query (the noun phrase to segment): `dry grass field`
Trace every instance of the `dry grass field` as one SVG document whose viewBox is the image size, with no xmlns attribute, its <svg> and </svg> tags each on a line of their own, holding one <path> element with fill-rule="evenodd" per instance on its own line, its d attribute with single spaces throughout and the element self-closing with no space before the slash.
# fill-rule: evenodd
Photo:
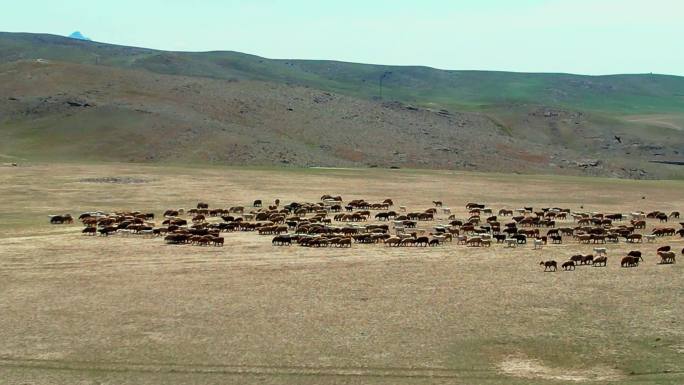
<svg viewBox="0 0 684 385">
<path fill-rule="evenodd" d="M 117 164 L 35 165 L 0 168 L 0 384 L 499 384 L 607 383 L 624 384 L 684 384 L 684 260 L 672 265 L 658 265 L 654 249 L 668 243 L 679 253 L 684 244 L 681 237 L 665 237 L 650 245 L 608 244 L 608 267 L 580 267 L 574 272 L 542 273 L 541 259 L 563 261 L 576 252 L 591 252 L 592 246 L 569 241 L 534 251 L 531 245 L 510 250 L 496 244 L 489 248 L 469 248 L 455 243 L 435 248 L 388 248 L 381 245 L 355 245 L 349 249 L 317 249 L 271 246 L 270 237 L 249 233 L 225 233 L 225 247 L 167 246 L 162 239 L 81 236 L 81 225 L 49 225 L 48 214 L 97 210 L 153 210 L 159 217 L 165 208 L 193 207 L 200 200 L 216 208 L 250 204 L 253 199 L 316 202 L 324 193 L 341 194 L 345 200 L 361 198 L 373 202 L 388 198 L 413 210 L 429 208 L 437 198 L 463 218 L 467 201 L 484 202 L 495 209 L 556 206 L 588 211 L 625 212 L 640 210 L 684 211 L 684 181 L 646 181 L 403 170 L 277 169 L 170 167 Z M 632 248 L 643 251 L 645 259 L 637 268 L 619 268 L 619 258 Z M 97 183 L 103 177 L 121 177 L 138 183 Z"/>
</svg>

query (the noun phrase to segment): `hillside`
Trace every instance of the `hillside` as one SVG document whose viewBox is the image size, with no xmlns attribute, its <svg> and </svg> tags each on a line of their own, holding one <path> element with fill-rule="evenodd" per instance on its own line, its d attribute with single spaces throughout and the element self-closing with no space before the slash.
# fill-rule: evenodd
<svg viewBox="0 0 684 385">
<path fill-rule="evenodd" d="M 8 97 L 0 100 L 0 154 L 28 159 L 72 159 L 235 163 L 240 164 L 288 164 L 302 166 L 385 166 L 473 169 L 487 171 L 553 172 L 642 178 L 679 176 L 679 168 L 649 162 L 653 160 L 680 161 L 684 156 L 684 77 L 657 75 L 620 75 L 595 77 L 574 75 L 463 71 L 446 71 L 423 67 L 394 67 L 324 61 L 272 60 L 234 52 L 178 53 L 118 46 L 46 35 L 0 33 L 0 91 Z M 389 71 L 383 82 L 383 100 L 378 100 L 380 76 Z"/>
</svg>

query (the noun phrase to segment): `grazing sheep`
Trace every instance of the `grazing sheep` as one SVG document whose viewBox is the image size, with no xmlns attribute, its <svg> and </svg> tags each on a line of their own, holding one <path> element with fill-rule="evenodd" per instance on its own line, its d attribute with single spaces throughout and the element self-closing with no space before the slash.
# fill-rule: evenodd
<svg viewBox="0 0 684 385">
<path fill-rule="evenodd" d="M 82 230 L 82 234 L 87 235 L 96 235 L 97 231 L 98 230 L 94 227 L 87 227 Z"/>
<path fill-rule="evenodd" d="M 593 259 L 593 266 L 601 266 L 605 267 L 607 264 L 607 256 L 599 256 Z"/>
<path fill-rule="evenodd" d="M 626 256 L 622 258 L 621 263 L 621 267 L 634 267 L 638 266 L 639 260 L 637 257 L 627 256 Z"/>
<path fill-rule="evenodd" d="M 583 265 L 593 264 L 594 260 L 594 256 L 591 254 L 587 254 L 589 255 L 583 255 L 580 263 Z"/>
<path fill-rule="evenodd" d="M 411 246 L 415 246 L 416 244 L 416 239 L 412 238 L 405 238 L 400 241 L 399 246 L 406 247 Z"/>
<path fill-rule="evenodd" d="M 384 244 L 389 247 L 393 247 L 399 246 L 400 242 L 401 242 L 402 238 L 398 237 L 391 237 L 384 240 Z"/>
<path fill-rule="evenodd" d="M 642 243 L 643 241 L 643 236 L 640 234 L 629 234 L 626 239 L 628 243 Z"/>
<path fill-rule="evenodd" d="M 468 238 L 465 242 L 467 246 L 480 247 L 482 246 L 482 239 L 479 237 L 475 237 L 471 238 Z"/>
<path fill-rule="evenodd" d="M 98 230 L 101 236 L 109 236 L 109 234 L 112 234 L 117 232 L 117 228 L 113 226 L 108 226 Z"/>
<path fill-rule="evenodd" d="M 69 224 L 73 223 L 73 219 L 71 215 L 69 214 L 66 214 L 62 215 L 51 215 L 50 218 L 50 223 L 53 224 L 65 224 L 65 223 Z"/>
<path fill-rule="evenodd" d="M 606 255 L 607 253 L 607 249 L 605 248 L 598 248 L 598 247 L 593 249 L 596 254 L 596 255 L 600 256 L 601 255 Z"/>
<path fill-rule="evenodd" d="M 544 271 L 554 271 L 554 273 L 557 269 L 557 262 L 553 260 L 549 260 L 551 261 L 544 261 L 540 262 L 540 265 L 544 266 Z"/>
<path fill-rule="evenodd" d="M 592 236 L 589 234 L 581 234 L 577 236 L 578 241 L 581 243 L 590 243 L 592 239 Z"/>
<path fill-rule="evenodd" d="M 340 240 L 338 244 L 338 247 L 343 248 L 351 248 L 352 243 L 352 239 L 348 237 Z"/>
<path fill-rule="evenodd" d="M 569 260 L 572 261 L 577 264 L 581 263 L 584 257 L 583 255 L 579 254 L 577 255 L 575 255 L 571 256 Z"/>
<path fill-rule="evenodd" d="M 563 270 L 567 271 L 571 270 L 575 270 L 575 262 L 571 260 L 563 263 L 562 266 Z"/>
<path fill-rule="evenodd" d="M 635 257 L 643 261 L 643 259 L 641 251 L 636 250 L 632 250 L 626 255 L 630 256 Z"/>
<path fill-rule="evenodd" d="M 433 239 L 437 240 L 439 243 L 443 243 L 446 242 L 447 236 L 445 235 L 432 235 Z M 449 236 L 451 235 L 449 234 L 448 234 Z"/>
<path fill-rule="evenodd" d="M 272 244 L 275 246 L 286 246 L 284 245 L 290 246 L 292 242 L 292 238 L 288 235 L 276 235 L 272 240 Z"/>
<path fill-rule="evenodd" d="M 543 242 L 541 239 L 534 239 L 533 244 L 533 249 L 542 249 L 544 243 Z"/>
<path fill-rule="evenodd" d="M 429 246 L 430 241 L 428 237 L 424 236 L 423 236 L 415 239 L 415 246 L 425 247 Z"/>
<path fill-rule="evenodd" d="M 661 251 L 657 253 L 660 256 L 661 260 L 660 264 L 672 264 L 676 263 L 675 259 L 676 255 L 673 251 Z"/>
</svg>

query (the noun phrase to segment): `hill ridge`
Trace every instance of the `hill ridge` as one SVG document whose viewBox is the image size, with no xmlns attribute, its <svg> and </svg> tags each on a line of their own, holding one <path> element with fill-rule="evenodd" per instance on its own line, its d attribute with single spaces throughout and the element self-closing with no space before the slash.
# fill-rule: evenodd
<svg viewBox="0 0 684 385">
<path fill-rule="evenodd" d="M 676 167 L 656 164 L 651 160 L 681 161 L 684 138 L 684 98 L 684 77 L 665 75 L 581 75 L 441 70 L 428 67 L 398 67 L 328 61 L 271 59 L 228 51 L 203 53 L 172 52 L 76 40 L 53 35 L 0 33 L 0 90 L 14 100 L 0 100 L 0 125 L 5 141 L 1 154 L 63 158 L 83 156 L 95 159 L 147 161 L 172 161 L 174 156 L 184 161 L 311 166 L 390 166 L 603 175 L 626 177 L 669 177 L 680 173 Z M 138 135 L 141 146 L 114 154 L 107 146 L 124 140 L 116 135 Z M 160 141 L 144 129 L 147 123 L 165 137 L 181 134 L 189 140 L 174 148 L 170 142 Z M 101 151 L 70 156 L 75 141 L 80 140 Z M 379 77 L 388 68 L 393 72 L 383 80 L 383 100 L 379 100 Z M 52 147 L 46 147 L 50 135 L 57 139 Z M 75 137 L 76 131 L 94 136 Z M 231 149 L 227 155 L 219 144 Z M 39 134 L 37 127 L 48 128 Z"/>
</svg>

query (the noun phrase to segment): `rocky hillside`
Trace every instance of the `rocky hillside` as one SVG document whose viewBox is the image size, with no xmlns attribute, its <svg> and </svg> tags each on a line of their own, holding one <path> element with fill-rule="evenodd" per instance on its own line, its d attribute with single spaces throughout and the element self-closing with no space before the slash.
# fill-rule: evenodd
<svg viewBox="0 0 684 385">
<path fill-rule="evenodd" d="M 336 62 L 275 61 L 236 53 L 173 53 L 115 46 L 47 35 L 0 34 L 0 96 L 0 132 L 0 157 L 33 160 L 98 160 L 168 162 L 208 162 L 225 164 L 445 168 L 491 171 L 605 175 L 637 178 L 680 177 L 682 167 L 650 161 L 678 162 L 684 157 L 684 81 L 677 77 L 638 75 L 615 77 L 454 72 L 412 67 L 382 67 Z M 382 100 L 377 98 L 377 74 L 393 72 L 386 77 Z"/>
</svg>

